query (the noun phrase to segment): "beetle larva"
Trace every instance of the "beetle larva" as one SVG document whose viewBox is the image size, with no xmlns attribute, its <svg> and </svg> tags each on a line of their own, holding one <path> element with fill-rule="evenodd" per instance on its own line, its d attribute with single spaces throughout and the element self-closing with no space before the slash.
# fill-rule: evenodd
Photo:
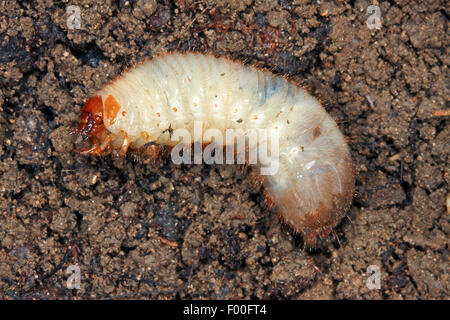
<svg viewBox="0 0 450 320">
<path fill-rule="evenodd" d="M 292 82 L 268 72 L 222 58 L 192 53 L 165 55 L 145 62 L 130 70 L 98 91 L 83 107 L 78 128 L 84 139 L 91 138 L 92 148 L 82 150 L 82 154 L 100 154 L 112 148 L 118 148 L 123 155 L 130 146 L 137 148 L 150 144 L 159 145 L 174 145 L 170 138 L 172 130 L 181 129 L 193 130 L 194 121 L 202 121 L 205 127 L 218 129 L 221 133 L 228 129 L 276 129 L 279 135 L 279 168 L 275 174 L 264 176 L 263 180 L 267 195 L 277 208 L 281 219 L 303 236 L 306 245 L 313 246 L 318 238 L 326 237 L 343 217 L 351 204 L 354 188 L 354 174 L 348 148 L 341 133 L 336 124 L 317 100 Z"/>
</svg>

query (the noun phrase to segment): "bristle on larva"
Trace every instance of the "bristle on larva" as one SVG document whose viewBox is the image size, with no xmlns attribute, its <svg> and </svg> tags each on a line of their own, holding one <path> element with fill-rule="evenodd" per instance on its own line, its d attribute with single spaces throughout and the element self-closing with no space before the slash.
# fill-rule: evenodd
<svg viewBox="0 0 450 320">
<path fill-rule="evenodd" d="M 138 149 L 150 145 L 154 149 L 150 153 L 157 156 L 155 145 L 171 147 L 175 144 L 171 139 L 174 130 L 185 129 L 194 136 L 194 122 L 203 122 L 204 129 L 213 128 L 226 135 L 226 130 L 272 129 L 278 131 L 279 143 L 278 169 L 275 174 L 263 176 L 262 180 L 265 190 L 265 197 L 268 203 L 275 206 L 282 220 L 302 235 L 307 246 L 314 246 L 318 239 L 328 236 L 350 207 L 354 190 L 354 174 L 348 147 L 343 136 L 335 123 L 316 99 L 292 82 L 268 72 L 222 58 L 192 53 L 173 53 L 147 61 L 131 69 L 98 91 L 86 103 L 82 110 L 78 130 L 85 139 L 90 138 L 93 146 L 80 152 L 84 154 L 104 154 L 113 149 L 118 149 L 123 156 L 129 147 Z"/>
</svg>

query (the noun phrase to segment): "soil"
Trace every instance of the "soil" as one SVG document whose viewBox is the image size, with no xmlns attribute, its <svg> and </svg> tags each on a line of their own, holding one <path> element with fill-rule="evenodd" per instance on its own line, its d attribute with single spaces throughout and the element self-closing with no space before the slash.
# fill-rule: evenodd
<svg viewBox="0 0 450 320">
<path fill-rule="evenodd" d="M 207 1 L 129 0 L 57 2 L 41 0 L 35 1 L 1 1 L 0 26 L 0 299 L 116 299 L 121 298 L 184 299 L 450 299 L 449 240 L 449 154 L 450 128 L 448 117 L 440 115 L 449 109 L 449 2 L 444 0 L 334 1 L 282 0 Z M 189 50 L 223 56 L 268 69 L 302 83 L 322 101 L 349 140 L 356 171 L 356 195 L 348 215 L 335 230 L 335 235 L 311 250 L 304 249 L 302 239 L 278 221 L 275 210 L 265 208 L 261 189 L 253 184 L 248 169 L 235 166 L 177 166 L 164 158 L 158 163 L 146 162 L 131 154 L 126 157 L 85 157 L 77 153 L 76 137 L 71 135 L 83 104 L 94 91 L 140 60 L 168 52 Z M 66 6 L 79 5 L 82 29 L 68 29 Z M 67 285 L 71 264 L 80 268 L 81 288 L 69 289 Z M 372 15 L 367 13 L 368 5 L 378 5 L 381 15 L 381 28 L 369 28 Z M 380 289 L 367 287 L 371 267 L 380 272 Z"/>
</svg>

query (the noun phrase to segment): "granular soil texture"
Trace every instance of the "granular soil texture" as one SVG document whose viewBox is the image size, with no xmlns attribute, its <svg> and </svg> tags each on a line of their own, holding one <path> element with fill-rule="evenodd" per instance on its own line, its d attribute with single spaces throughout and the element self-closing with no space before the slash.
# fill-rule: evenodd
<svg viewBox="0 0 450 320">
<path fill-rule="evenodd" d="M 334 1 L 283 0 L 205 1 L 134 0 L 57 2 L 43 1 L 1 1 L 0 26 L 0 299 L 115 299 L 120 298 L 183 299 L 448 299 L 450 295 L 449 274 L 449 156 L 450 126 L 448 122 L 449 84 L 449 1 L 366 0 Z M 248 169 L 237 166 L 175 165 L 165 158 L 158 163 L 144 161 L 131 153 L 126 157 L 85 157 L 77 153 L 76 137 L 71 135 L 83 104 L 94 91 L 143 59 L 172 51 L 213 53 L 267 69 L 303 84 L 322 101 L 349 140 L 356 171 L 356 193 L 353 206 L 330 238 L 314 250 L 304 250 L 302 239 L 278 221 L 275 210 L 266 209 L 260 187 L 254 185 Z M 72 11 L 66 12 L 68 5 L 77 5 L 80 11 L 81 29 L 70 29 Z M 70 271 L 80 269 L 80 289 L 67 287 Z M 370 4 L 379 7 L 381 28 L 371 28 L 376 24 Z M 367 285 L 373 277 L 381 276 L 379 289 Z"/>
</svg>

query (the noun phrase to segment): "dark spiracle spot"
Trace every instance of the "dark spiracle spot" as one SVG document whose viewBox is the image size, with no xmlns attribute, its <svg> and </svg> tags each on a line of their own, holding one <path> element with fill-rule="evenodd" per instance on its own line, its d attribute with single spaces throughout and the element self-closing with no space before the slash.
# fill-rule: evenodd
<svg viewBox="0 0 450 320">
<path fill-rule="evenodd" d="M 314 127 L 316 128 L 314 129 L 312 134 L 313 140 L 317 139 L 321 134 L 321 130 L 320 126 L 316 126 L 318 127 Z"/>
</svg>

